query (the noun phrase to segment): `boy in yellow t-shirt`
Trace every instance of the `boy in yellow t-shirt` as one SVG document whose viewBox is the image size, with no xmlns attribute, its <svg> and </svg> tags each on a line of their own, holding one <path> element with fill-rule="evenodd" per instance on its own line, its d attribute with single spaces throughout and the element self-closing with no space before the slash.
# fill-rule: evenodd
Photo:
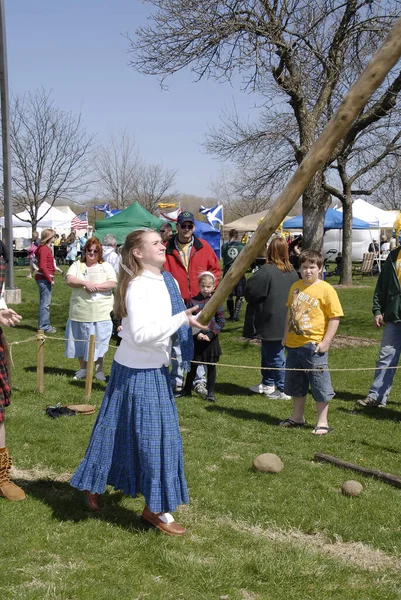
<svg viewBox="0 0 401 600">
<path fill-rule="evenodd" d="M 302 427 L 304 423 L 304 407 L 309 385 L 317 407 L 317 424 L 312 433 L 316 435 L 325 435 L 331 431 L 328 425 L 328 401 L 335 396 L 328 368 L 328 349 L 339 325 L 339 317 L 344 315 L 336 292 L 332 286 L 319 278 L 323 264 L 323 259 L 320 253 L 312 250 L 306 250 L 300 254 L 300 270 L 302 281 L 295 282 L 290 289 L 287 303 L 288 309 L 286 327 L 282 343 L 287 349 L 286 368 L 291 369 L 306 369 L 302 371 L 286 371 L 285 378 L 284 393 L 292 396 L 294 404 L 292 416 L 279 424 L 284 427 Z"/>
</svg>

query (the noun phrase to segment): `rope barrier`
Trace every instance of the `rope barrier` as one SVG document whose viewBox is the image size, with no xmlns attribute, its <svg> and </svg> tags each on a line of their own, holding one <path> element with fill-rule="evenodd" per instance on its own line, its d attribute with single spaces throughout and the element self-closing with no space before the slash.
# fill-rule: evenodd
<svg viewBox="0 0 401 600">
<path fill-rule="evenodd" d="M 364 371 L 387 370 L 397 370 L 401 368 L 401 364 L 396 366 L 374 367 L 335 368 L 324 368 L 304 369 L 281 367 L 269 367 L 266 369 L 273 371 L 284 371 L 307 372 L 353 372 Z M 245 369 L 261 371 L 261 366 L 231 364 L 194 361 L 190 361 L 195 364 L 217 366 L 227 368 Z M 43 335 L 40 339 L 48 341 L 71 341 L 89 343 L 88 339 L 84 340 L 69 338 L 50 337 Z M 37 335 L 23 340 L 11 342 L 8 345 L 10 349 L 10 359 L 13 366 L 11 346 L 18 345 L 32 341 L 37 341 L 38 337 Z M 115 348 L 115 346 L 108 344 L 108 349 Z M 171 360 L 179 360 L 176 358 L 171 356 Z"/>
</svg>

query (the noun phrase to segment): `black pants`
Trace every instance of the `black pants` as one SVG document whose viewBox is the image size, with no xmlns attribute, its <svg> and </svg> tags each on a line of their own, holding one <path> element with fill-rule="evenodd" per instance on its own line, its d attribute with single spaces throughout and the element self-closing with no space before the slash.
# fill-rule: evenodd
<svg viewBox="0 0 401 600">
<path fill-rule="evenodd" d="M 207 390 L 208 396 L 213 396 L 215 387 L 216 377 L 216 371 L 217 373 L 216 365 L 205 365 L 207 372 Z M 198 364 L 191 363 L 191 370 L 188 372 L 184 388 L 184 392 L 190 394 L 192 390 L 193 383 L 196 375 Z"/>
</svg>

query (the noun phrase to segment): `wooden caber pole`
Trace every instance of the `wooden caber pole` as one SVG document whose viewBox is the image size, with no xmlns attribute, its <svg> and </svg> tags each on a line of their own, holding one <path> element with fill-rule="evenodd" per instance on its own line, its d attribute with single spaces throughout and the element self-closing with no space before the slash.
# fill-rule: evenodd
<svg viewBox="0 0 401 600">
<path fill-rule="evenodd" d="M 401 55 L 401 19 L 398 19 L 383 44 L 375 54 L 357 81 L 345 97 L 340 106 L 309 151 L 260 225 L 243 251 L 239 255 L 218 287 L 215 293 L 203 310 L 199 318 L 200 323 L 207 324 L 218 309 L 225 301 L 232 289 L 247 270 L 254 260 L 264 248 L 266 243 L 298 200 L 317 171 L 324 166 L 337 145 L 350 129 L 353 122 L 370 98 L 389 72 L 397 63 Z"/>
<path fill-rule="evenodd" d="M 398 476 L 364 467 L 348 462 L 341 460 L 336 457 L 319 453 L 314 453 L 314 460 L 324 462 L 326 462 L 345 469 L 350 469 L 366 476 L 375 478 L 385 482 L 401 489 L 401 478 Z"/>
<path fill-rule="evenodd" d="M 94 369 L 94 361 L 96 338 L 95 333 L 90 335 L 89 346 L 88 357 L 86 369 L 87 369 L 85 384 L 85 397 L 88 401 L 90 399 L 92 391 L 92 385 Z"/>
</svg>

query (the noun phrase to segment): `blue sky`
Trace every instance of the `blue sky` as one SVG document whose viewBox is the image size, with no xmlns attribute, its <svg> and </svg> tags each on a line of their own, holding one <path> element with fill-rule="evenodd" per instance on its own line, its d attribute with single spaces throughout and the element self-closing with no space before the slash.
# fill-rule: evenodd
<svg viewBox="0 0 401 600">
<path fill-rule="evenodd" d="M 124 34 L 134 35 L 135 29 L 145 22 L 150 7 L 139 0 L 116 0 L 104 2 L 96 0 L 5 0 L 10 93 L 21 93 L 42 87 L 47 91 L 51 91 L 57 107 L 76 113 L 82 112 L 83 121 L 89 132 L 97 134 L 97 142 L 105 142 L 109 135 L 126 128 L 134 135 L 142 156 L 149 163 L 161 162 L 167 167 L 178 170 L 176 181 L 176 191 L 203 196 L 211 195 L 210 184 L 220 171 L 221 164 L 204 153 L 200 143 L 209 126 L 218 125 L 221 111 L 235 102 L 239 113 L 246 118 L 254 102 L 253 96 L 239 93 L 228 84 L 219 84 L 209 81 L 194 83 L 194 76 L 188 71 L 177 74 L 169 79 L 169 91 L 161 91 L 157 78 L 138 74 L 129 65 L 129 43 Z"/>
</svg>

